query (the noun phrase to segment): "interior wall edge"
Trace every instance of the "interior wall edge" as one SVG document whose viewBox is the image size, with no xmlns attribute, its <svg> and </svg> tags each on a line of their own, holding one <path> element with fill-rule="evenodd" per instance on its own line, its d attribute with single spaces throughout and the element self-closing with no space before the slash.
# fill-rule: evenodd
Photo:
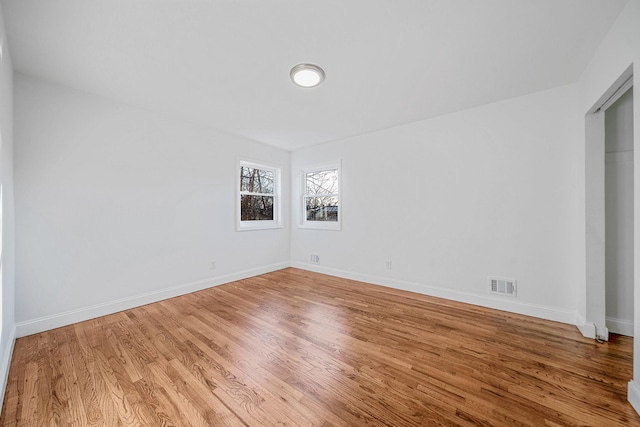
<svg viewBox="0 0 640 427">
<path fill-rule="evenodd" d="M 182 284 L 160 290 L 120 299 L 90 306 L 67 311 L 29 320 L 17 322 L 15 326 L 15 338 L 19 338 L 103 316 L 171 298 L 240 280 L 290 267 L 290 262 L 281 262 L 237 272 L 230 274 Z"/>
<path fill-rule="evenodd" d="M 404 290 L 421 294 L 504 311 L 577 326 L 579 317 L 577 311 L 565 310 L 558 308 L 519 302 L 510 298 L 504 300 L 485 295 L 452 290 L 421 283 L 400 280 L 350 271 L 311 265 L 304 263 L 292 261 L 292 267 L 342 278 L 360 281 L 396 289 Z"/>
<path fill-rule="evenodd" d="M 16 339 L 16 329 L 14 325 L 10 330 L 9 335 L 3 343 L 3 348 L 0 348 L 0 351 L 3 355 L 2 359 L 0 362 L 0 396 L 4 397 L 7 384 L 10 367 L 14 348 Z M 0 411 L 2 408 L 3 403 L 0 403 Z"/>
<path fill-rule="evenodd" d="M 640 385 L 637 381 L 631 380 L 628 384 L 628 401 L 639 414 L 640 412 Z"/>
</svg>

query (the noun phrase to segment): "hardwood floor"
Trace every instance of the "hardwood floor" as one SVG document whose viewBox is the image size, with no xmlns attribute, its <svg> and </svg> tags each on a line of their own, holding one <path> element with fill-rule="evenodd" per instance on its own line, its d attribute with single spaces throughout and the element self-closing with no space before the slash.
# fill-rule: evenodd
<svg viewBox="0 0 640 427">
<path fill-rule="evenodd" d="M 576 327 L 293 269 L 287 269 L 23 338 L 16 341 L 0 424 L 4 426 L 128 426 L 132 425 L 153 426 L 358 426 L 362 425 L 433 426 L 621 426 L 640 425 L 640 418 L 626 400 L 627 381 L 632 377 L 632 338 L 613 335 L 609 343 L 600 344 L 582 337 Z"/>
</svg>

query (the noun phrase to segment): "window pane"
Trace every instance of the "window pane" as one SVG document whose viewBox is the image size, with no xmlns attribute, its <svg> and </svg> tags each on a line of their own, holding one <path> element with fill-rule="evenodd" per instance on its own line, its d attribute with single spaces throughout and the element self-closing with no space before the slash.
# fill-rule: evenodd
<svg viewBox="0 0 640 427">
<path fill-rule="evenodd" d="M 307 221 L 338 221 L 338 197 L 309 197 L 305 198 L 306 216 Z"/>
<path fill-rule="evenodd" d="M 241 221 L 270 220 L 274 220 L 274 196 L 269 196 L 241 195 Z"/>
<path fill-rule="evenodd" d="M 324 194 L 334 194 L 338 193 L 338 172 L 337 168 L 332 170 L 328 170 L 311 172 L 306 173 L 306 195 Z"/>
<path fill-rule="evenodd" d="M 240 190 L 257 193 L 274 194 L 274 172 L 272 171 L 242 166 L 240 169 Z"/>
</svg>

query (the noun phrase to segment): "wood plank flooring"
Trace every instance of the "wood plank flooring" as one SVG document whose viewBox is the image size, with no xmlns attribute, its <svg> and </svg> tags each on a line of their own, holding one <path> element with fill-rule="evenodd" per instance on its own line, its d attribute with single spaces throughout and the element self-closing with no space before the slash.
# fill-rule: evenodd
<svg viewBox="0 0 640 427">
<path fill-rule="evenodd" d="M 632 377 L 632 339 L 614 335 L 609 343 L 600 344 L 582 337 L 575 327 L 294 269 L 287 269 L 19 339 L 16 343 L 0 422 L 2 426 L 377 426 L 640 426 L 640 418 L 626 400 L 627 381 Z"/>
</svg>

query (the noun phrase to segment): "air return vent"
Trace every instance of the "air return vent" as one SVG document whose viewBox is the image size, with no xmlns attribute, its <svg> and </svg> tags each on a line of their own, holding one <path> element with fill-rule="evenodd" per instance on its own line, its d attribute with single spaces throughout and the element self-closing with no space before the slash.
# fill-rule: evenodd
<svg viewBox="0 0 640 427">
<path fill-rule="evenodd" d="M 509 296 L 514 297 L 516 296 L 516 280 L 492 277 L 489 277 L 490 292 L 496 294 Z"/>
</svg>

